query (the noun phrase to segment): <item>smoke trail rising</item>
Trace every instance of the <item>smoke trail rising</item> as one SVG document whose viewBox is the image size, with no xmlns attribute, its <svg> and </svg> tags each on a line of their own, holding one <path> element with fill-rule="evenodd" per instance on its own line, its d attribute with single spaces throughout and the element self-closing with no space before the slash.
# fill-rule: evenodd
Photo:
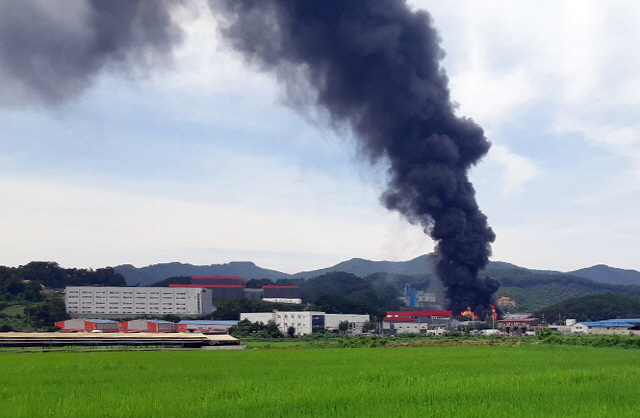
<svg viewBox="0 0 640 418">
<path fill-rule="evenodd" d="M 490 146 L 481 128 L 470 119 L 455 116 L 448 88 L 448 79 L 439 62 L 443 55 L 438 34 L 431 24 L 431 17 L 424 11 L 412 12 L 403 0 L 210 0 L 209 4 L 219 18 L 227 41 L 249 61 L 264 71 L 273 73 L 284 86 L 288 98 L 293 105 L 306 105 L 326 114 L 332 126 L 348 126 L 355 134 L 363 151 L 372 159 L 386 159 L 389 164 L 389 184 L 381 199 L 387 208 L 399 211 L 411 222 L 420 224 L 437 243 L 436 251 L 440 255 L 437 271 L 445 286 L 450 308 L 459 313 L 468 306 L 480 312 L 487 312 L 500 283 L 490 278 L 478 278 L 479 271 L 487 265 L 495 236 L 475 201 L 475 191 L 467 176 L 468 170 L 486 154 Z"/>
<path fill-rule="evenodd" d="M 165 63 L 170 56 L 173 46 L 182 40 L 182 32 L 178 25 L 172 21 L 170 13 L 172 7 L 184 0 L 92 0 L 84 2 L 71 2 L 64 0 L 21 0 L 0 2 L 0 75 L 6 81 L 0 85 L 0 105 L 32 104 L 59 105 L 75 97 L 90 85 L 96 75 L 106 68 L 116 69 L 125 73 L 138 71 Z"/>
<path fill-rule="evenodd" d="M 440 256 L 437 266 L 451 309 L 458 313 L 469 306 L 479 313 L 486 312 L 500 283 L 489 278 L 478 278 L 478 272 L 487 265 L 495 236 L 475 201 L 475 192 L 467 176 L 468 170 L 485 155 L 490 146 L 481 128 L 470 119 L 455 116 L 448 88 L 448 78 L 439 63 L 444 54 L 429 15 L 425 11 L 412 12 L 403 0 L 210 0 L 209 5 L 221 23 L 225 39 L 250 62 L 275 75 L 284 87 L 291 104 L 300 108 L 313 109 L 324 115 L 334 127 L 347 127 L 352 130 L 363 153 L 373 160 L 385 160 L 389 167 L 389 184 L 381 199 L 387 208 L 399 211 L 411 222 L 420 224 L 437 243 L 436 251 Z M 185 0 L 88 0 L 84 2 L 69 2 L 65 0 L 22 0 L 0 2 L 0 77 L 13 83 L 0 83 L 0 105 L 31 104 L 60 105 L 82 93 L 102 71 L 111 70 L 132 73 L 163 64 L 171 57 L 172 48 L 182 40 L 182 31 L 171 15 L 172 7 L 183 4 Z"/>
</svg>

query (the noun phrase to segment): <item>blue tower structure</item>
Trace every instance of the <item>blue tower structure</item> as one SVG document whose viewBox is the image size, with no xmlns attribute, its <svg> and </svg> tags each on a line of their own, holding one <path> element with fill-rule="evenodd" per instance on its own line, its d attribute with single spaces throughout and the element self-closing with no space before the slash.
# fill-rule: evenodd
<svg viewBox="0 0 640 418">
<path fill-rule="evenodd" d="M 417 292 L 409 283 L 405 283 L 403 291 L 404 296 L 408 298 L 409 303 L 409 307 L 416 307 L 418 306 L 417 299 Z"/>
</svg>

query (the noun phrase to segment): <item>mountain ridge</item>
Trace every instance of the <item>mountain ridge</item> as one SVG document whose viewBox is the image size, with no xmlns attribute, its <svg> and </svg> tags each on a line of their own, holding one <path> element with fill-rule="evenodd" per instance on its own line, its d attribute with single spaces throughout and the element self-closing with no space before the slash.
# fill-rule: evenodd
<svg viewBox="0 0 640 418">
<path fill-rule="evenodd" d="M 359 258 L 355 258 L 341 262 L 329 267 L 290 274 L 271 269 L 263 268 L 250 261 L 234 261 L 222 264 L 196 265 L 178 262 L 160 263 L 138 268 L 130 264 L 125 264 L 114 267 L 115 271 L 123 275 L 128 285 L 139 285 L 144 286 L 171 277 L 201 275 L 239 276 L 249 279 L 260 279 L 264 278 L 273 280 L 297 278 L 307 279 L 331 272 L 346 272 L 361 277 L 376 273 L 384 273 L 396 275 L 406 275 L 410 276 L 435 274 L 435 264 L 437 255 L 431 253 L 422 255 L 406 261 L 376 261 Z M 495 274 L 500 276 L 511 271 L 515 274 L 550 274 L 565 275 L 584 278 L 601 283 L 616 285 L 640 285 L 640 272 L 633 270 L 625 270 L 600 264 L 582 269 L 566 272 L 530 269 L 510 263 L 499 261 L 491 261 L 482 274 Z"/>
</svg>

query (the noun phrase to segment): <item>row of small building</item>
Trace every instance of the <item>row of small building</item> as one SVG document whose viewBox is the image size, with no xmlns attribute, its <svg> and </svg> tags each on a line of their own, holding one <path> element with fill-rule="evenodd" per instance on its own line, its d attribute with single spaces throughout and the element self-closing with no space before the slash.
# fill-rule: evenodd
<svg viewBox="0 0 640 418">
<path fill-rule="evenodd" d="M 347 323 L 347 331 L 351 334 L 359 334 L 363 332 L 363 327 L 372 320 L 369 315 L 346 314 L 329 314 L 317 311 L 272 311 L 274 312 L 240 313 L 240 320 L 247 320 L 254 323 L 275 323 L 283 334 L 287 334 L 291 326 L 294 330 L 294 335 L 299 336 L 317 332 L 336 332 L 340 330 L 340 323 Z M 177 323 L 155 319 L 138 319 L 119 322 L 107 319 L 93 319 L 78 318 L 57 322 L 56 325 L 64 332 L 183 332 L 226 333 L 231 325 L 236 325 L 238 321 L 202 320 L 183 320 Z M 381 324 L 376 327 L 378 332 L 385 334 L 401 334 L 405 333 L 426 334 L 440 334 L 456 328 L 460 323 L 454 319 L 451 311 L 434 310 L 430 311 L 388 311 L 383 319 Z"/>
<path fill-rule="evenodd" d="M 158 319 L 138 319 L 126 321 L 117 321 L 106 319 L 95 319 L 78 318 L 55 322 L 55 324 L 63 332 L 102 332 L 106 333 L 111 332 L 140 333 L 138 332 L 152 333 L 199 332 L 217 334 L 225 334 L 231 326 L 237 324 L 238 321 L 210 320 L 184 320 L 177 323 Z"/>
<path fill-rule="evenodd" d="M 183 332 L 226 333 L 232 325 L 236 325 L 239 321 L 209 320 L 183 320 L 177 323 L 156 319 L 137 319 L 120 322 L 108 319 L 98 319 L 77 318 L 55 322 L 62 332 L 147 332 L 154 333 Z M 283 334 L 287 333 L 290 327 L 294 327 L 294 335 L 299 336 L 317 332 L 339 332 L 341 323 L 347 323 L 347 331 L 351 334 L 359 334 L 363 332 L 363 327 L 372 320 L 369 315 L 347 314 L 329 314 L 317 311 L 272 311 L 274 312 L 240 313 L 240 320 L 247 320 L 254 323 L 275 323 Z M 389 311 L 383 319 L 381 328 L 377 330 L 385 334 L 408 333 L 431 333 L 438 334 L 451 329 L 457 324 L 450 311 Z"/>
<path fill-rule="evenodd" d="M 177 323 L 155 319 L 138 319 L 118 322 L 106 319 L 87 319 L 79 318 L 55 322 L 62 332 L 146 332 L 150 333 L 195 332 L 214 334 L 226 334 L 232 325 L 236 325 L 239 321 L 219 320 L 183 320 Z M 363 332 L 363 326 L 370 321 L 369 315 L 330 314 L 314 311 L 275 311 L 258 313 L 241 313 L 241 319 L 256 323 L 274 322 L 285 335 L 290 327 L 294 328 L 296 336 L 317 332 L 336 332 L 345 321 L 348 325 L 348 333 L 359 334 Z M 465 324 L 453 319 L 451 311 L 387 311 L 378 331 L 384 334 L 425 334 L 438 335 L 457 328 Z M 613 334 L 640 335 L 640 318 L 624 318 L 590 322 L 578 322 L 570 319 L 562 326 L 554 325 L 544 326 L 555 332 L 570 334 Z M 536 331 L 543 327 L 540 318 L 510 318 L 497 321 L 496 329 L 505 334 L 522 334 Z"/>
</svg>

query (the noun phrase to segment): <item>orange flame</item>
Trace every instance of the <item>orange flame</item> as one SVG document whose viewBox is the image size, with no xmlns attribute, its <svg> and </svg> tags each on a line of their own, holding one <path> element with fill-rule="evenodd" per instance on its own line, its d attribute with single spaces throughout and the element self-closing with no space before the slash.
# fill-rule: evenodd
<svg viewBox="0 0 640 418">
<path fill-rule="evenodd" d="M 497 319 L 498 317 L 498 315 L 494 305 L 491 304 L 490 306 L 493 316 L 494 319 Z"/>
<path fill-rule="evenodd" d="M 474 313 L 473 312 L 470 307 L 467 307 L 467 309 L 461 312 L 460 315 L 470 318 L 474 319 L 472 320 L 477 320 L 479 319 L 477 315 Z"/>
</svg>

